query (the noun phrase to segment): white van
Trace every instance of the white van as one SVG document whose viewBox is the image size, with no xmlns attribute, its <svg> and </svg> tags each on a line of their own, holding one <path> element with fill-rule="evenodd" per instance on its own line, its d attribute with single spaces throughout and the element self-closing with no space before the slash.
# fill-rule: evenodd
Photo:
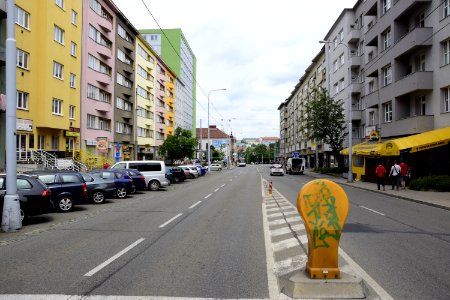
<svg viewBox="0 0 450 300">
<path fill-rule="evenodd" d="M 160 187 L 165 187 L 170 185 L 170 181 L 166 176 L 166 167 L 164 161 L 145 160 L 141 161 L 126 161 L 118 162 L 111 166 L 111 169 L 137 169 L 145 178 L 146 184 L 149 190 L 154 191 L 159 190 Z"/>
<path fill-rule="evenodd" d="M 290 158 L 287 160 L 286 167 L 286 172 L 289 174 L 304 174 L 305 166 L 306 166 L 306 162 L 305 158 Z"/>
</svg>

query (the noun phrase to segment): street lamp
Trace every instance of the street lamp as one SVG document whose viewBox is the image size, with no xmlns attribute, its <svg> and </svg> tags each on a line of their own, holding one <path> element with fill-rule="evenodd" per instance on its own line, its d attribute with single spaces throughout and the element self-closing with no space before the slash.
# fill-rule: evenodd
<svg viewBox="0 0 450 300">
<path fill-rule="evenodd" d="M 208 165 L 208 173 L 210 173 L 211 158 L 210 151 L 211 147 L 210 134 L 210 119 L 209 106 L 210 102 L 209 98 L 211 93 L 217 91 L 224 91 L 227 89 L 223 88 L 221 89 L 217 89 L 211 90 L 209 91 L 207 99 L 208 99 L 208 107 L 207 111 L 208 115 L 208 127 L 207 131 L 208 143 L 207 155 Z"/>
<path fill-rule="evenodd" d="M 353 182 L 352 165 L 352 98 L 351 100 L 352 94 L 351 69 L 350 64 L 350 48 L 345 43 L 339 42 L 338 44 L 342 45 L 346 47 L 348 52 L 348 57 L 347 61 L 348 67 L 348 119 L 349 117 L 348 126 L 348 149 L 349 147 L 348 156 L 348 163 L 349 167 L 348 174 L 348 182 Z M 327 72 L 327 81 L 328 91 L 330 94 L 330 83 L 329 72 L 330 72 L 329 65 L 329 61 L 330 63 L 328 44 L 335 43 L 332 41 L 322 40 L 318 42 L 320 43 L 327 44 L 326 50 Z"/>
</svg>

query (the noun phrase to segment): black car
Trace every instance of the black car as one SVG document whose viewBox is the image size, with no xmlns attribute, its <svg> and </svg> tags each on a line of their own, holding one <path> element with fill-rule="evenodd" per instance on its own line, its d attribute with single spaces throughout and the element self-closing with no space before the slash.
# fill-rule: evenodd
<svg viewBox="0 0 450 300">
<path fill-rule="evenodd" d="M 85 180 L 87 187 L 87 193 L 88 197 L 93 203 L 100 204 L 104 202 L 106 198 L 112 198 L 116 193 L 116 186 L 114 181 L 101 178 L 98 175 L 92 174 L 81 173 L 84 180 Z"/>
<path fill-rule="evenodd" d="M 166 173 L 170 173 L 171 174 L 170 178 L 168 175 L 168 177 L 171 181 L 171 183 L 176 183 L 184 181 L 186 179 L 186 175 L 182 168 L 176 167 L 167 167 L 166 169 Z"/>
<path fill-rule="evenodd" d="M 133 181 L 134 187 L 135 185 L 135 190 L 142 191 L 146 190 L 147 189 L 144 175 L 137 170 L 135 169 L 127 169 L 123 168 L 125 169 L 112 169 L 126 172 L 128 176 L 130 176 Z"/>
<path fill-rule="evenodd" d="M 135 191 L 135 187 L 133 181 L 131 177 L 126 174 L 128 173 L 122 170 L 109 169 L 104 170 L 98 170 L 90 172 L 91 174 L 95 174 L 99 176 L 104 179 L 109 179 L 114 181 L 116 186 L 116 196 L 121 199 L 126 197 L 127 195 L 132 193 Z"/>
<path fill-rule="evenodd" d="M 51 200 L 51 192 L 49 188 L 38 179 L 32 176 L 17 174 L 17 195 L 19 196 L 20 210 L 22 222 L 26 222 L 31 216 L 39 215 L 48 213 L 54 210 Z M 0 207 L 3 208 L 4 201 L 4 197 L 6 194 L 6 175 L 0 173 Z"/>
<path fill-rule="evenodd" d="M 87 195 L 87 186 L 81 174 L 77 172 L 65 171 L 57 171 L 52 170 L 48 171 L 32 171 L 27 173 L 34 175 L 42 181 L 51 191 L 52 196 L 51 197 L 54 207 L 61 212 L 67 212 L 72 210 L 75 205 L 80 204 L 84 204 L 88 202 Z"/>
</svg>

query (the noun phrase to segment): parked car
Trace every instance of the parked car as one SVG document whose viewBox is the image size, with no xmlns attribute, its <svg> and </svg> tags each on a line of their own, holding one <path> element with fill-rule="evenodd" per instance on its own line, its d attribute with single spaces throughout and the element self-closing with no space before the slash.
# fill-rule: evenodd
<svg viewBox="0 0 450 300">
<path fill-rule="evenodd" d="M 185 172 L 186 176 L 192 179 L 198 178 L 199 176 L 199 174 L 197 168 L 195 166 L 187 165 L 180 165 L 178 167 L 184 170 L 185 170 Z"/>
<path fill-rule="evenodd" d="M 282 165 L 278 164 L 274 164 L 272 165 L 271 165 L 270 169 L 270 173 L 271 177 L 273 175 L 279 175 L 283 176 L 284 175 L 284 171 Z"/>
<path fill-rule="evenodd" d="M 126 172 L 122 170 L 112 170 L 109 169 L 105 170 L 98 170 L 90 172 L 91 174 L 95 174 L 99 176 L 104 179 L 114 180 L 116 188 L 116 194 L 117 198 L 123 199 L 128 195 L 134 192 L 135 189 L 132 178 L 128 176 Z"/>
<path fill-rule="evenodd" d="M 116 195 L 116 186 L 114 181 L 101 178 L 97 175 L 93 174 L 81 173 L 84 180 L 85 180 L 87 187 L 87 191 L 88 199 L 92 201 L 93 203 L 98 204 L 104 203 L 105 199 L 113 197 Z"/>
<path fill-rule="evenodd" d="M 19 196 L 19 200 L 21 219 L 24 223 L 32 216 L 44 214 L 54 211 L 54 208 L 51 199 L 51 191 L 43 182 L 34 176 L 17 174 L 17 195 Z M 4 197 L 6 194 L 6 174 L 0 174 L 0 207 L 3 208 L 4 201 Z"/>
<path fill-rule="evenodd" d="M 210 165 L 211 167 L 211 171 L 221 171 L 222 169 L 222 168 L 221 164 L 212 164 Z"/>
<path fill-rule="evenodd" d="M 146 190 L 146 185 L 145 176 L 137 170 L 135 169 L 113 169 L 116 170 L 121 170 L 126 172 L 128 176 L 129 176 L 132 178 L 134 186 L 135 186 L 135 191 L 142 191 Z"/>
<path fill-rule="evenodd" d="M 42 171 L 38 170 L 36 171 L 26 172 L 36 176 L 51 190 L 51 197 L 54 207 L 61 212 L 67 212 L 72 210 L 75 205 L 88 203 L 87 192 L 87 186 L 81 174 L 77 172 L 67 171 L 54 171 L 56 170 Z"/>
<path fill-rule="evenodd" d="M 238 165 L 238 167 L 246 167 L 246 163 L 244 162 L 239 162 Z"/>
<path fill-rule="evenodd" d="M 154 191 L 158 190 L 162 187 L 170 186 L 170 181 L 166 177 L 166 167 L 164 161 L 148 160 L 141 161 L 126 161 L 115 163 L 110 169 L 135 169 L 139 171 L 145 177 L 146 185 L 148 189 Z"/>
<path fill-rule="evenodd" d="M 167 167 L 168 173 L 169 171 L 172 175 L 173 179 L 173 183 L 176 183 L 184 181 L 186 179 L 186 175 L 182 168 L 176 167 Z"/>
<path fill-rule="evenodd" d="M 198 172 L 200 176 L 204 176 L 206 174 L 207 168 L 206 166 L 206 168 L 198 164 L 194 166 L 198 167 L 197 168 Z"/>
</svg>

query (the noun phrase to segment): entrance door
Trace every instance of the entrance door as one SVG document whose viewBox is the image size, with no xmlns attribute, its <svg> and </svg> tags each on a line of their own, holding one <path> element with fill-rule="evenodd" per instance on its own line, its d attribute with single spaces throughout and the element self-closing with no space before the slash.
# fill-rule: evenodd
<svg viewBox="0 0 450 300">
<path fill-rule="evenodd" d="M 27 135 L 18 133 L 17 135 L 16 133 L 16 142 L 17 160 L 20 161 L 26 161 L 28 158 L 27 147 L 26 149 L 27 142 L 26 144 L 27 139 Z"/>
<path fill-rule="evenodd" d="M 73 158 L 74 145 L 75 144 L 74 139 L 74 138 L 67 137 L 69 138 L 66 138 L 66 152 L 65 156 L 68 158 L 69 157 Z"/>
</svg>

